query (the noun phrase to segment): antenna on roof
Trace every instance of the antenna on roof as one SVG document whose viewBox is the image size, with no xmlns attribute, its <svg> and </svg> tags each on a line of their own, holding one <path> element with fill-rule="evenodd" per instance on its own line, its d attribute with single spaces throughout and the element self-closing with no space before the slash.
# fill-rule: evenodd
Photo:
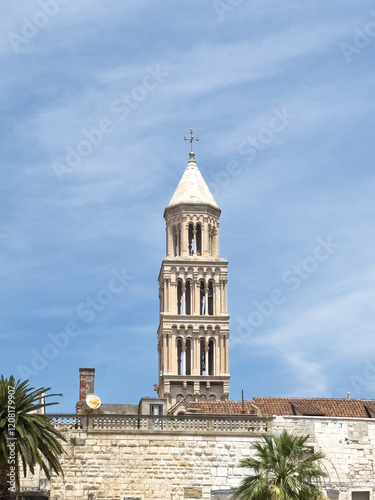
<svg viewBox="0 0 375 500">
<path fill-rule="evenodd" d="M 242 411 L 243 415 L 245 413 L 244 404 L 244 393 L 243 389 L 241 390 L 242 396 Z"/>
</svg>

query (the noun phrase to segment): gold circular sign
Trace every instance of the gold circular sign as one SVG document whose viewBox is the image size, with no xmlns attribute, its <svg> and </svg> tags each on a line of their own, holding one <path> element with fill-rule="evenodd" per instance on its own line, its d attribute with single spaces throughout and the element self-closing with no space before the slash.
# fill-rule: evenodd
<svg viewBox="0 0 375 500">
<path fill-rule="evenodd" d="M 86 402 L 88 406 L 92 409 L 96 409 L 100 407 L 101 403 L 100 397 L 94 394 L 88 394 L 86 397 Z"/>
</svg>

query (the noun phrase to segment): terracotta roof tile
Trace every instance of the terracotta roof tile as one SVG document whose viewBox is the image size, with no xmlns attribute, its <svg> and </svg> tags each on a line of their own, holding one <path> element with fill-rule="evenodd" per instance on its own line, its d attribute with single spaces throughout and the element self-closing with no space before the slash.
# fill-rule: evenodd
<svg viewBox="0 0 375 500">
<path fill-rule="evenodd" d="M 195 402 L 190 404 L 193 408 L 198 410 L 202 413 L 209 414 L 233 415 L 246 414 L 256 414 L 257 410 L 254 406 L 250 401 L 245 401 L 243 405 L 241 401 L 220 401 L 216 402 Z"/>
<path fill-rule="evenodd" d="M 365 408 L 366 404 L 372 406 L 375 402 L 371 400 L 343 399 L 335 398 L 289 398 L 267 397 L 255 397 L 253 400 L 254 404 L 260 409 L 262 416 L 283 415 L 293 415 L 293 406 L 300 411 L 301 415 L 318 415 L 332 417 L 368 418 L 369 416 Z"/>
<path fill-rule="evenodd" d="M 238 415 L 243 413 L 250 414 L 257 414 L 264 417 L 296 415 L 336 417 L 367 418 L 371 418 L 375 413 L 375 400 L 344 399 L 336 398 L 298 398 L 276 397 L 254 397 L 252 401 L 245 401 L 243 405 L 241 401 L 205 402 L 198 402 L 190 403 L 191 407 L 198 412 L 207 414 Z"/>
</svg>

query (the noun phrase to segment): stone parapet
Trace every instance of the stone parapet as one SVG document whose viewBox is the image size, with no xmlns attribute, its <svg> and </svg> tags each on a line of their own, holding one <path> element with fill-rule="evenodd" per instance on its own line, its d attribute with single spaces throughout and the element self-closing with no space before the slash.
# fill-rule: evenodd
<svg viewBox="0 0 375 500">
<path fill-rule="evenodd" d="M 178 434 L 185 433 L 222 435 L 227 434 L 245 435 L 254 434 L 261 435 L 271 431 L 273 418 L 263 418 L 250 415 L 236 415 L 232 416 L 212 415 L 196 415 L 190 414 L 174 416 L 156 415 L 132 415 L 120 414 L 114 415 L 92 414 L 81 415 L 75 414 L 66 414 L 64 415 L 49 415 L 57 428 L 74 431 L 101 432 L 112 431 L 116 432 L 143 433 L 157 433 Z"/>
</svg>

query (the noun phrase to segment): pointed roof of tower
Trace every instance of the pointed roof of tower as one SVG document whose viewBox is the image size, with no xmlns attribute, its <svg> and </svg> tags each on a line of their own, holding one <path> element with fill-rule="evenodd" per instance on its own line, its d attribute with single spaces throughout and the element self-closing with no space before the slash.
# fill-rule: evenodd
<svg viewBox="0 0 375 500">
<path fill-rule="evenodd" d="M 218 209 L 219 208 L 198 167 L 195 160 L 195 154 L 191 151 L 189 154 L 189 160 L 185 171 L 176 189 L 168 206 L 168 208 L 181 204 L 206 204 Z"/>
</svg>

